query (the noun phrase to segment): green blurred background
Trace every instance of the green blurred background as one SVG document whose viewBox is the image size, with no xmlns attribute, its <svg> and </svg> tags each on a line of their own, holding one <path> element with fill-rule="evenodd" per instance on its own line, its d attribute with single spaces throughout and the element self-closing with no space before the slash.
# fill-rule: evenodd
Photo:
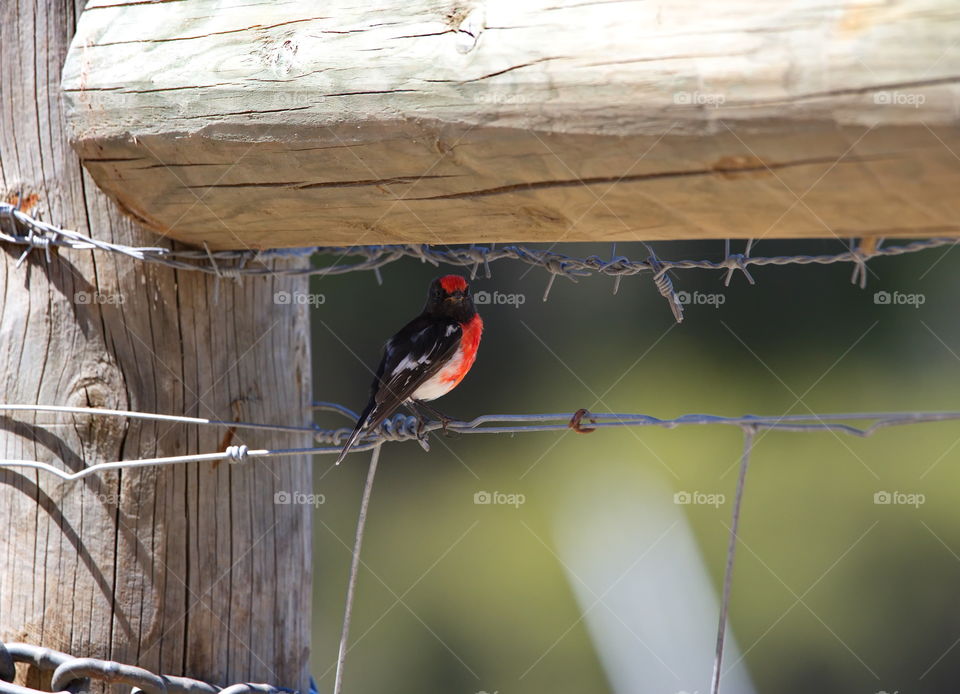
<svg viewBox="0 0 960 694">
<path fill-rule="evenodd" d="M 720 590 L 741 435 L 730 426 L 601 430 L 588 436 L 552 433 L 434 438 L 431 454 L 412 442 L 385 446 L 372 498 L 346 672 L 349 691 L 407 693 L 616 692 L 576 595 L 558 529 L 569 519 L 588 529 L 592 512 L 608 511 L 603 490 L 635 496 L 637 505 L 666 504 L 688 521 L 715 597 Z M 463 420 L 485 413 L 571 412 L 579 408 L 672 417 L 688 413 L 775 415 L 865 411 L 958 410 L 957 252 L 937 249 L 907 256 L 872 260 L 867 290 L 850 285 L 851 265 L 752 268 L 754 287 L 739 272 L 725 289 L 722 271 L 686 270 L 673 273 L 676 290 L 722 295 L 723 306 L 689 305 L 683 325 L 677 325 L 648 275 L 624 279 L 616 296 L 611 278 L 557 279 L 546 304 L 541 300 L 548 273 L 510 260 L 491 264 L 492 278 L 477 277 L 473 290 L 523 295 L 524 304 L 479 306 L 486 328 L 477 365 L 457 390 L 435 403 L 439 410 Z M 747 482 L 730 617 L 731 632 L 745 655 L 738 668 L 760 692 L 946 692 L 960 681 L 960 506 L 956 502 L 960 423 L 937 423 L 885 430 L 866 440 L 827 432 L 760 434 Z M 313 316 L 315 397 L 361 409 L 384 340 L 421 310 L 429 280 L 456 269 L 409 260 L 385 267 L 381 287 L 370 272 L 318 279 L 311 288 L 326 297 Z M 315 512 L 313 669 L 322 693 L 331 689 L 356 515 L 369 454 L 357 453 L 336 469 L 329 455 L 315 460 L 315 488 L 326 500 Z M 753 255 L 841 253 L 841 241 L 761 241 Z M 661 258 L 721 259 L 723 242 L 655 243 Z M 721 506 L 670 504 L 675 491 L 724 493 Z M 478 490 L 524 494 L 522 506 L 474 504 Z M 922 493 L 923 505 L 876 505 L 877 491 Z M 923 295 L 924 305 L 877 305 L 875 291 Z M 610 255 L 610 244 L 560 244 L 553 250 L 571 255 Z M 698 672 L 709 671 L 713 648 L 683 654 Z M 680 674 L 672 691 L 708 691 L 707 680 L 690 683 Z M 616 253 L 639 259 L 648 256 L 644 245 L 620 243 Z M 693 615 L 708 635 L 716 629 L 716 610 Z M 317 420 L 326 426 L 345 426 L 344 419 L 326 413 Z M 596 538 L 617 553 L 617 536 Z M 647 572 L 644 559 L 628 572 Z"/>
</svg>

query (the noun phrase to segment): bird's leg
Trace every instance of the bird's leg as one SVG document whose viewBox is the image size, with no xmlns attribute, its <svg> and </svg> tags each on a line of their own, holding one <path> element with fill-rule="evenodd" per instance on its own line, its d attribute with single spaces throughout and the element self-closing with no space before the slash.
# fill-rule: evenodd
<svg viewBox="0 0 960 694">
<path fill-rule="evenodd" d="M 426 424 L 421 412 L 417 409 L 416 405 L 419 401 L 409 400 L 403 403 L 410 413 L 417 419 L 418 423 L 417 435 L 418 439 L 422 441 L 426 439 L 428 433 L 424 431 Z"/>
<path fill-rule="evenodd" d="M 426 401 L 418 400 L 416 401 L 412 401 L 425 410 L 434 417 L 441 422 L 442 430 L 446 433 L 448 424 L 456 420 L 445 415 L 426 403 Z"/>
</svg>

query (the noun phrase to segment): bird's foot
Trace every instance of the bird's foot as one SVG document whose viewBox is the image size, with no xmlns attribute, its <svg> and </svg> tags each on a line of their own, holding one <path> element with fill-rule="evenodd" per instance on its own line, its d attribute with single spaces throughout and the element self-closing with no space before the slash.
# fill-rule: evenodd
<svg viewBox="0 0 960 694">
<path fill-rule="evenodd" d="M 423 401 L 416 401 L 417 406 L 422 408 L 441 423 L 441 430 L 446 434 L 452 434 L 448 430 L 448 425 L 453 422 L 457 421 L 456 419 L 445 415 Z"/>
<path fill-rule="evenodd" d="M 426 431 L 426 421 L 418 416 L 418 423 L 416 431 L 417 440 L 425 452 L 430 452 L 429 436 L 429 432 Z"/>
<path fill-rule="evenodd" d="M 426 430 L 427 422 L 419 410 L 415 405 L 414 401 L 407 401 L 406 408 L 413 416 L 417 420 L 417 425 L 415 431 L 416 439 L 421 446 L 425 451 L 429 452 L 430 448 L 428 438 L 430 433 Z"/>
</svg>

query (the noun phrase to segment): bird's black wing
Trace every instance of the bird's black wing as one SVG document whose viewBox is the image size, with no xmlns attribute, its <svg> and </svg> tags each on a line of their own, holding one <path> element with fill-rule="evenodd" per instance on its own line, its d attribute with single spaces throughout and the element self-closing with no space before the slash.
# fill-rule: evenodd
<svg viewBox="0 0 960 694">
<path fill-rule="evenodd" d="M 405 402 L 417 388 L 436 374 L 447 362 L 459 346 L 462 335 L 462 327 L 455 321 L 420 316 L 398 332 L 386 345 L 383 359 L 371 388 L 371 399 L 375 404 L 367 426 L 373 429 Z"/>
<path fill-rule="evenodd" d="M 341 461 L 364 429 L 375 429 L 404 403 L 418 387 L 435 375 L 454 354 L 461 341 L 462 329 L 458 322 L 421 315 L 406 325 L 386 343 L 384 353 L 372 384 L 369 404 L 360 417 L 337 462 Z"/>
</svg>

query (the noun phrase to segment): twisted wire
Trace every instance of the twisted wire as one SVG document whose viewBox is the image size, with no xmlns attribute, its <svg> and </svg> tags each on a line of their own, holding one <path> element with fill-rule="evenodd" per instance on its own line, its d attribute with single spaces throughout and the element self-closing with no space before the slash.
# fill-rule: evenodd
<svg viewBox="0 0 960 694">
<path fill-rule="evenodd" d="M 373 271 L 381 282 L 379 270 L 406 257 L 436 266 L 443 264 L 470 269 L 471 278 L 475 278 L 481 264 L 490 278 L 490 263 L 500 260 L 513 260 L 543 269 L 550 274 L 543 300 L 545 301 L 557 276 L 572 280 L 594 274 L 615 278 L 615 292 L 622 278 L 651 272 L 658 291 L 666 298 L 677 321 L 682 320 L 682 309 L 667 273 L 674 270 L 697 269 L 726 271 L 724 282 L 728 286 L 734 273 L 740 271 L 751 284 L 755 283 L 749 267 L 849 263 L 855 265 L 851 281 L 863 288 L 866 284 L 866 262 L 873 258 L 903 255 L 958 244 L 959 238 L 930 238 L 893 245 L 852 246 L 841 253 L 813 255 L 750 256 L 752 241 L 748 241 L 746 253 L 731 253 L 727 240 L 723 259 L 677 260 L 661 259 L 652 254 L 646 260 L 634 260 L 611 253 L 611 258 L 606 260 L 596 255 L 579 258 L 546 249 L 535 249 L 520 245 L 492 246 L 436 247 L 424 244 L 355 246 L 347 247 L 322 246 L 286 249 L 212 251 L 208 248 L 175 250 L 158 247 L 135 247 L 98 240 L 76 231 L 64 229 L 42 221 L 11 204 L 0 201 L 0 221 L 6 218 L 8 230 L 0 222 L 0 241 L 25 248 L 17 263 L 21 264 L 32 251 L 39 249 L 45 251 L 47 262 L 51 260 L 51 249 L 94 250 L 119 254 L 137 260 L 183 270 L 202 272 L 224 279 L 265 276 L 334 276 L 360 271 Z M 334 256 L 338 259 L 331 265 L 315 266 L 310 262 L 313 256 Z M 289 266 L 268 261 L 305 260 L 305 265 Z M 356 261 L 341 262 L 345 257 L 360 258 Z"/>
</svg>

